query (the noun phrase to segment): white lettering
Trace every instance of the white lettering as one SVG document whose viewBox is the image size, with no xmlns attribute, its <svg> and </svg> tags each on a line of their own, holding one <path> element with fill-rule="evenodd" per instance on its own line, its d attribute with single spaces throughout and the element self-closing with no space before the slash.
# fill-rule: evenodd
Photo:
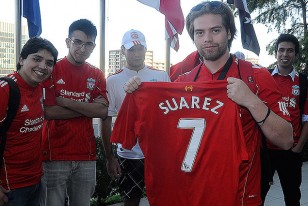
<svg viewBox="0 0 308 206">
<path fill-rule="evenodd" d="M 23 133 L 35 132 L 41 130 L 43 126 L 43 123 L 40 123 L 42 124 L 32 127 L 22 127 L 20 128 L 20 132 Z"/>
<path fill-rule="evenodd" d="M 163 110 L 165 110 L 164 113 L 165 114 L 169 113 L 169 111 L 168 107 L 165 107 L 163 102 L 159 104 L 159 107 Z"/>
<path fill-rule="evenodd" d="M 170 99 L 172 100 L 166 100 L 163 102 L 159 103 L 159 108 L 164 111 L 163 112 L 164 114 L 168 114 L 169 112 L 178 110 L 187 109 L 197 109 L 208 110 L 215 114 L 219 114 L 219 108 L 223 107 L 224 103 L 218 100 L 212 100 L 212 99 L 208 97 L 204 97 L 203 99 L 199 99 L 201 98 L 196 96 L 192 96 L 188 99 L 184 97 L 180 97 L 179 99 L 173 98 Z M 201 109 L 200 105 L 203 105 Z"/>
<path fill-rule="evenodd" d="M 198 108 L 199 109 L 200 108 L 199 103 L 200 99 L 198 98 L 200 97 L 192 96 L 192 103 L 191 108 Z"/>
<path fill-rule="evenodd" d="M 183 109 L 181 108 L 185 107 L 188 109 L 189 109 L 189 107 L 184 97 L 181 97 L 180 102 L 180 103 L 179 109 Z"/>
<path fill-rule="evenodd" d="M 207 106 L 211 104 L 210 102 L 213 100 L 210 98 L 205 97 L 204 100 L 203 108 L 201 109 L 208 110 L 210 109 L 207 107 Z"/>
<path fill-rule="evenodd" d="M 178 109 L 178 106 L 176 101 L 173 97 L 172 100 L 174 104 L 174 107 L 172 108 L 168 100 L 166 100 L 167 105 L 170 110 L 173 111 L 174 111 Z"/>
<path fill-rule="evenodd" d="M 35 119 L 26 119 L 24 125 L 27 126 L 36 124 L 41 122 L 45 119 L 44 118 L 42 115 L 41 117 L 39 117 Z"/>
<path fill-rule="evenodd" d="M 217 109 L 223 106 L 225 104 L 223 103 L 222 102 L 217 100 L 216 102 L 218 105 L 217 106 L 212 108 L 211 111 L 216 114 L 218 114 L 218 113 Z"/>
<path fill-rule="evenodd" d="M 63 89 L 61 91 L 60 89 L 60 94 L 61 96 L 76 97 L 85 97 L 85 92 L 75 92 L 67 91 Z"/>
</svg>

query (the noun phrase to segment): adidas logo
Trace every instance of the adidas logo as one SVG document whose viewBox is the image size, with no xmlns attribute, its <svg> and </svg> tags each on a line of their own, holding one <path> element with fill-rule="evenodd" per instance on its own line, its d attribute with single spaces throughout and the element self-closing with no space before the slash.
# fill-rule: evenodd
<svg viewBox="0 0 308 206">
<path fill-rule="evenodd" d="M 62 79 L 61 79 L 57 81 L 57 84 L 65 84 L 64 80 Z"/>
<path fill-rule="evenodd" d="M 28 108 L 27 105 L 24 105 L 21 110 L 21 112 L 25 112 L 30 110 Z"/>
</svg>

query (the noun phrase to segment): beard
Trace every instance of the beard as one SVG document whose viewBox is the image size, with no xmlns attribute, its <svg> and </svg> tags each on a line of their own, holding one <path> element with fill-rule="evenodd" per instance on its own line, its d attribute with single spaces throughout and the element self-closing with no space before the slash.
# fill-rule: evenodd
<svg viewBox="0 0 308 206">
<path fill-rule="evenodd" d="M 214 45 L 217 46 L 214 51 L 207 51 L 206 49 L 202 49 L 205 47 L 201 46 L 197 48 L 199 53 L 204 59 L 205 60 L 211 61 L 215 61 L 217 60 L 225 54 L 228 49 L 228 41 L 224 42 L 223 43 Z"/>
</svg>

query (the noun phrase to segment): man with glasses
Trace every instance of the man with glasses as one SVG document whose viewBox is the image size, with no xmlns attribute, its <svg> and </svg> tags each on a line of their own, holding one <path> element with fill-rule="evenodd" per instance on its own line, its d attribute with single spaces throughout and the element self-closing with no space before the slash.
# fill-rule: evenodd
<svg viewBox="0 0 308 206">
<path fill-rule="evenodd" d="M 95 47 L 95 39 L 97 35 L 97 30 L 93 23 L 86 19 L 81 19 L 72 23 L 69 28 L 68 38 L 66 39 L 66 43 L 68 50 L 68 55 L 57 62 L 51 79 L 45 86 L 45 93 L 44 106 L 46 119 L 43 130 L 43 153 L 44 163 L 43 163 L 44 175 L 42 181 L 46 194 L 43 199 L 44 204 L 48 206 L 57 206 L 64 205 L 66 194 L 68 197 L 70 206 L 85 206 L 90 205 L 90 199 L 94 192 L 96 181 L 96 144 L 92 124 L 92 118 L 106 118 L 108 103 L 106 93 L 106 82 L 102 71 L 86 62 Z"/>
<path fill-rule="evenodd" d="M 228 151 L 234 143 L 239 141 L 240 135 L 231 135 L 235 128 L 216 136 L 214 131 L 210 136 L 203 135 L 203 140 L 211 141 L 198 147 L 198 151 L 197 158 L 202 158 L 196 167 L 196 171 L 190 175 L 193 181 L 199 180 L 197 193 L 203 194 L 195 198 L 190 198 L 194 193 L 179 195 L 175 193 L 175 197 L 169 198 L 185 201 L 202 201 L 203 205 L 235 205 L 242 205 L 257 206 L 261 205 L 260 184 L 260 142 L 261 138 L 260 129 L 273 144 L 283 149 L 289 149 L 292 145 L 292 127 L 289 121 L 289 114 L 285 107 L 284 101 L 274 80 L 266 69 L 237 58 L 230 54 L 230 48 L 236 33 L 233 13 L 227 5 L 218 1 L 202 2 L 191 9 L 186 18 L 186 28 L 198 51 L 202 58 L 202 63 L 189 72 L 179 77 L 176 81 L 190 83 L 195 82 L 199 83 L 216 84 L 217 89 L 220 84 L 217 80 L 226 83 L 220 92 L 206 98 L 211 99 L 221 98 L 225 95 L 239 106 L 240 115 L 232 115 L 234 119 L 240 116 L 241 130 L 244 135 L 244 151 L 248 153 L 246 157 L 238 156 L 243 152 L 238 144 L 235 151 L 225 154 L 221 151 Z M 253 92 L 241 78 L 241 72 L 245 69 L 252 69 L 252 74 L 248 76 L 250 83 L 254 83 L 257 91 Z M 128 92 L 134 91 L 140 84 L 140 79 L 134 77 L 127 82 L 124 89 Z M 117 123 L 116 121 L 111 141 L 129 142 L 129 140 L 121 140 L 121 135 L 114 136 L 121 133 L 117 130 Z M 150 176 L 151 185 L 146 185 L 148 189 L 161 181 Z M 204 151 L 208 152 L 213 151 L 211 156 L 198 157 Z M 220 124 L 216 125 L 216 131 L 224 129 L 227 125 Z M 218 141 L 226 136 L 230 137 L 223 143 Z M 205 168 L 201 176 L 195 176 L 202 168 Z M 214 119 L 206 118 L 208 127 Z M 178 192 L 189 187 L 188 183 L 184 188 L 177 188 Z M 225 162 L 231 155 L 233 160 Z M 234 179 L 233 183 L 229 183 L 228 179 Z M 147 165 L 147 156 L 144 161 Z M 236 162 L 239 157 L 241 162 Z M 205 189 L 208 193 L 202 193 Z M 201 187 L 200 184 L 204 186 L 202 191 Z M 143 133 L 138 135 L 142 137 Z"/>
</svg>

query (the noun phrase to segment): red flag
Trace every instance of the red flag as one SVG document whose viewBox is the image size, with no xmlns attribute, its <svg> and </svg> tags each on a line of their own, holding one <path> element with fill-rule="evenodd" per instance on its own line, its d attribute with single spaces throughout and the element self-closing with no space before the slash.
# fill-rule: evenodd
<svg viewBox="0 0 308 206">
<path fill-rule="evenodd" d="M 174 50 L 178 51 L 179 47 L 179 43 L 178 34 L 182 34 L 182 32 L 184 28 L 184 16 L 181 8 L 180 1 L 181 0 L 138 0 L 139 2 L 151 7 L 157 10 L 163 14 L 165 15 L 166 38 L 167 39 L 171 38 L 170 39 L 170 45 Z"/>
</svg>

